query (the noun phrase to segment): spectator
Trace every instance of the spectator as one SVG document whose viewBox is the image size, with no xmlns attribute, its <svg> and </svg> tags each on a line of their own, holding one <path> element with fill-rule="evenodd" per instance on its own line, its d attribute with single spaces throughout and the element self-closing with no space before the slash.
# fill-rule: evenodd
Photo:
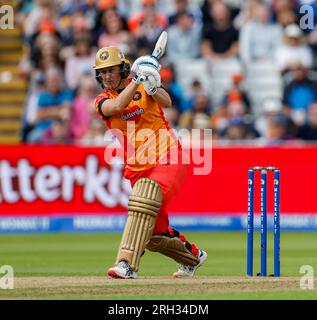
<svg viewBox="0 0 317 320">
<path fill-rule="evenodd" d="M 73 45 L 75 41 L 75 38 L 85 34 L 89 33 L 90 28 L 90 24 L 89 20 L 86 16 L 86 12 L 82 9 L 77 9 L 74 13 L 68 16 L 64 16 L 60 21 L 60 28 L 61 36 L 63 41 L 63 45 L 67 47 L 66 48 Z"/>
<path fill-rule="evenodd" d="M 142 0 L 142 5 L 141 12 L 138 13 L 133 16 L 129 19 L 128 24 L 129 30 L 133 33 L 137 31 L 139 29 L 145 24 L 148 19 L 153 19 L 155 24 L 162 29 L 165 28 L 168 24 L 168 20 L 165 16 L 158 13 L 156 8 L 157 2 L 156 0 Z"/>
<path fill-rule="evenodd" d="M 199 80 L 195 79 L 192 83 L 192 90 L 191 92 L 193 99 L 198 95 L 200 94 L 204 94 L 206 93 L 203 87 L 201 82 Z"/>
<path fill-rule="evenodd" d="M 90 125 L 87 132 L 85 134 L 79 142 L 82 144 L 89 145 L 99 145 L 104 146 L 105 144 L 105 138 L 104 140 L 105 132 L 104 126 L 103 124 L 98 117 L 97 113 L 95 112 L 91 119 Z"/>
<path fill-rule="evenodd" d="M 192 4 L 192 2 L 190 5 L 188 0 L 175 0 L 174 2 L 175 6 L 175 10 L 173 14 L 169 16 L 169 25 L 172 25 L 176 23 L 177 18 L 178 14 L 185 11 L 190 14 L 191 14 L 194 20 L 194 24 L 198 25 L 196 26 L 201 26 L 202 24 L 202 13 L 200 9 L 197 5 Z"/>
<path fill-rule="evenodd" d="M 24 2 L 20 1 L 19 6 L 19 10 L 20 11 L 16 12 L 15 20 L 16 18 L 16 23 L 18 23 L 18 25 L 23 27 L 24 30 L 26 26 L 26 21 L 28 17 L 29 17 L 31 13 L 37 5 L 37 1 L 29 0 L 25 0 L 23 1 Z M 34 28 L 34 24 L 30 27 Z M 31 20 L 32 19 L 29 19 L 29 24 Z"/>
<path fill-rule="evenodd" d="M 184 11 L 179 13 L 175 19 L 176 23 L 168 29 L 168 38 L 169 36 L 167 51 L 167 55 L 169 63 L 173 64 L 182 59 L 196 59 L 199 55 L 199 49 L 201 45 L 201 28 L 194 24 L 194 17 L 188 12 Z"/>
<path fill-rule="evenodd" d="M 212 7 L 211 13 L 212 20 L 213 22 L 209 24 L 204 28 L 203 35 L 203 40 L 202 44 L 201 51 L 202 56 L 212 60 L 213 61 L 219 60 L 223 60 L 236 57 L 238 53 L 238 41 L 239 33 L 234 27 L 231 20 L 229 8 L 225 4 L 221 2 L 215 2 Z"/>
<path fill-rule="evenodd" d="M 285 73 L 288 69 L 290 65 L 295 61 L 299 61 L 307 68 L 311 68 L 313 64 L 313 58 L 311 49 L 307 45 L 302 43 L 302 32 L 298 25 L 292 24 L 286 27 L 284 31 L 284 37 L 285 35 L 284 43 L 279 46 L 276 50 L 275 57 L 275 63 L 277 68 L 281 73 Z"/>
<path fill-rule="evenodd" d="M 75 140 L 80 140 L 86 135 L 89 130 L 91 120 L 96 113 L 93 106 L 93 102 L 97 92 L 96 83 L 91 77 L 86 75 L 81 77 L 80 81 L 80 85 L 78 95 L 75 97 L 72 108 L 71 123 L 70 122 L 71 131 L 72 135 Z"/>
<path fill-rule="evenodd" d="M 213 18 L 210 14 L 213 9 L 214 4 L 219 3 L 226 3 L 230 13 L 230 20 L 234 20 L 239 13 L 240 9 L 238 8 L 234 5 L 234 1 L 220 0 L 204 0 L 202 5 L 201 6 L 203 22 L 204 25 L 208 24 L 209 22 L 213 23 Z M 243 2 L 247 1 L 249 0 L 243 0 Z M 202 2 L 202 0 L 198 1 Z"/>
<path fill-rule="evenodd" d="M 33 69 L 38 69 L 44 72 L 49 68 L 55 67 L 56 68 L 60 68 L 62 64 L 59 55 L 61 47 L 61 43 L 59 37 L 53 32 L 53 28 L 52 31 L 44 30 L 40 32 L 35 40 L 34 46 L 32 47 L 30 55 L 30 62 Z"/>
<path fill-rule="evenodd" d="M 98 40 L 98 47 L 100 48 L 106 46 L 115 46 L 119 48 L 125 54 L 130 54 L 135 52 L 134 40 L 131 34 L 128 32 L 126 23 L 124 19 L 119 15 L 116 9 L 111 8 L 104 11 L 102 17 L 102 26 Z"/>
<path fill-rule="evenodd" d="M 50 128 L 46 130 L 41 139 L 41 142 L 46 143 L 56 144 L 63 143 L 69 143 L 73 142 L 73 138 L 70 132 L 70 130 L 69 119 L 66 119 L 58 118 L 53 121 L 51 126 Z"/>
<path fill-rule="evenodd" d="M 142 10 L 143 4 L 146 2 L 150 3 L 154 2 L 157 11 L 161 13 L 159 15 L 168 17 L 172 14 L 175 8 L 174 1 L 168 0 L 142 1 L 144 0 L 117 0 L 118 5 L 117 6 L 119 11 L 121 15 L 128 19 L 129 18 L 135 17 L 139 15 Z"/>
<path fill-rule="evenodd" d="M 276 115 L 282 114 L 282 107 L 283 109 L 282 101 L 278 98 L 268 98 L 263 101 L 262 108 L 261 107 L 262 114 L 256 119 L 255 123 L 255 127 L 258 131 L 263 138 L 268 130 L 267 125 L 268 127 L 268 120 L 272 117 Z"/>
<path fill-rule="evenodd" d="M 46 90 L 40 94 L 38 105 L 37 117 L 37 121 L 34 129 L 30 133 L 28 137 L 28 142 L 37 142 L 41 141 L 44 134 L 48 129 L 52 127 L 53 121 L 56 119 L 66 119 L 70 118 L 70 107 L 72 99 L 71 93 L 63 88 L 62 77 L 58 69 L 48 69 L 45 75 Z"/>
<path fill-rule="evenodd" d="M 98 0 L 98 9 L 103 12 L 107 10 L 117 8 L 118 4 L 118 1 L 116 0 Z"/>
<path fill-rule="evenodd" d="M 247 108 L 243 101 L 241 100 L 231 100 L 233 101 L 229 101 L 229 102 L 226 106 L 229 118 L 233 118 L 238 117 L 242 118 L 246 117 L 247 113 Z"/>
<path fill-rule="evenodd" d="M 191 106 L 188 99 L 185 94 L 183 89 L 177 81 L 176 81 L 173 69 L 170 67 L 162 67 L 161 71 L 160 72 L 162 83 L 162 85 L 169 94 L 170 94 L 173 105 L 177 110 L 180 113 L 191 109 Z"/>
<path fill-rule="evenodd" d="M 193 107 L 192 107 L 195 103 L 199 96 L 208 96 L 200 81 L 196 79 L 196 80 L 193 81 L 191 87 L 191 91 L 189 99 L 189 102 L 191 106 L 190 109 L 193 109 Z M 209 98 L 208 97 L 209 110 L 211 110 L 211 103 Z"/>
<path fill-rule="evenodd" d="M 84 35 L 80 35 L 75 38 L 74 50 L 73 55 L 69 56 L 66 60 L 65 67 L 65 77 L 68 88 L 74 91 L 78 88 L 80 79 L 83 74 L 91 72 L 91 66 L 94 64 L 96 51 L 91 45 L 90 41 L 90 37 L 89 33 Z"/>
<path fill-rule="evenodd" d="M 289 115 L 297 125 L 301 125 L 305 122 L 306 118 L 307 111 L 309 106 L 312 102 L 317 100 L 317 81 L 309 78 L 307 68 L 299 61 L 298 61 L 290 66 L 292 76 L 292 80 L 285 86 L 283 94 L 283 99 L 284 109 L 285 113 Z"/>
<path fill-rule="evenodd" d="M 242 74 L 240 73 L 233 73 L 231 77 L 232 84 L 231 86 L 225 94 L 222 100 L 222 105 L 226 106 L 232 102 L 242 102 L 246 106 L 248 114 L 249 113 L 251 113 L 251 107 L 247 92 L 242 88 L 242 82 L 244 78 Z"/>
<path fill-rule="evenodd" d="M 193 101 L 192 109 L 184 111 L 181 115 L 179 119 L 179 124 L 180 122 L 181 127 L 188 129 L 211 129 L 210 118 L 210 106 L 209 99 L 206 95 L 201 92 L 198 92 Z"/>
<path fill-rule="evenodd" d="M 223 134 L 227 129 L 232 119 L 240 118 L 247 123 L 250 122 L 246 104 L 240 99 L 234 99 L 230 100 L 229 99 L 227 104 L 220 105 L 214 112 L 211 117 L 211 127 L 216 131 Z"/>
<path fill-rule="evenodd" d="M 116 6 L 121 16 L 122 16 L 127 20 L 130 18 L 135 16 L 140 13 L 142 4 L 140 0 L 136 1 L 126 0 L 117 0 L 116 2 Z"/>
<path fill-rule="evenodd" d="M 211 128 L 210 119 L 210 107 L 209 100 L 207 96 L 202 94 L 199 94 L 194 101 L 192 112 L 192 128 L 195 129 L 207 129 Z"/>
<path fill-rule="evenodd" d="M 298 0 L 273 0 L 269 2 L 271 2 L 271 6 L 272 16 L 273 21 L 277 21 L 278 20 L 278 16 L 283 12 L 292 11 L 295 12 L 299 12 L 298 4 L 299 5 Z"/>
<path fill-rule="evenodd" d="M 281 116 L 281 115 L 285 117 L 286 123 L 286 127 L 287 135 L 288 137 L 292 137 L 296 136 L 297 130 L 297 128 L 291 118 L 285 114 L 283 115 L 283 106 L 282 101 L 278 98 L 269 98 L 265 100 L 264 101 L 262 107 L 262 114 L 256 119 L 255 123 L 255 127 L 258 132 L 259 132 L 260 136 L 265 137 L 269 129 L 268 128 L 270 119 L 276 116 Z"/>
<path fill-rule="evenodd" d="M 284 30 L 288 25 L 295 24 L 296 24 L 297 20 L 297 17 L 294 11 L 290 9 L 284 9 L 286 10 L 279 11 L 277 14 L 277 22 Z"/>
<path fill-rule="evenodd" d="M 228 125 L 229 121 L 228 111 L 226 106 L 221 106 L 216 110 L 215 110 L 211 116 L 211 120 L 210 118 L 211 124 L 211 128 L 216 132 L 220 134 L 223 130 L 225 130 Z"/>
<path fill-rule="evenodd" d="M 254 20 L 255 14 L 256 9 L 260 1 L 256 0 L 244 0 L 243 2 L 242 0 L 240 11 L 234 20 L 234 26 L 239 30 L 247 23 L 253 20 Z"/>
<path fill-rule="evenodd" d="M 29 90 L 24 107 L 23 127 L 22 132 L 22 141 L 26 143 L 28 134 L 33 130 L 36 122 L 36 118 L 39 99 L 40 95 L 45 89 L 45 78 L 43 73 L 40 73 L 35 76 L 34 83 L 29 83 Z"/>
<path fill-rule="evenodd" d="M 28 13 L 28 14 L 23 20 L 23 31 L 26 42 L 32 46 L 34 37 L 38 30 L 40 24 L 47 21 L 51 21 L 51 19 L 55 20 L 55 6 L 53 2 L 48 0 L 37 0 Z"/>
<path fill-rule="evenodd" d="M 166 118 L 171 128 L 176 129 L 178 129 L 178 123 L 179 113 L 175 107 L 170 107 L 172 108 L 164 108 L 163 111 Z"/>
<path fill-rule="evenodd" d="M 142 10 L 138 15 L 134 16 L 129 19 L 128 24 L 129 29 L 136 38 L 137 40 L 137 48 L 142 48 L 138 54 L 140 55 L 152 52 L 156 42 L 163 29 L 167 27 L 168 23 L 167 17 L 158 13 L 156 9 L 156 0 L 142 0 Z"/>
<path fill-rule="evenodd" d="M 192 111 L 195 113 L 204 113 L 210 116 L 211 112 L 209 97 L 202 93 L 201 93 L 197 95 L 194 100 L 193 103 Z"/>
<path fill-rule="evenodd" d="M 270 16 L 269 9 L 266 5 L 262 4 L 258 4 L 255 9 L 255 15 L 253 20 L 245 24 L 240 31 L 240 37 L 239 41 L 240 47 L 240 56 L 245 65 L 255 62 L 263 60 L 267 61 L 268 60 L 273 62 L 274 55 L 276 48 L 281 41 L 282 32 L 281 27 L 276 24 L 270 24 Z"/>
<path fill-rule="evenodd" d="M 276 145 L 280 144 L 285 140 L 290 139 L 287 135 L 287 118 L 283 115 L 279 114 L 274 116 L 268 120 L 268 124 L 264 139 L 260 139 L 268 145 Z"/>
<path fill-rule="evenodd" d="M 242 117 L 235 117 L 231 118 L 226 128 L 221 134 L 222 138 L 230 140 L 234 140 L 236 141 L 255 138 L 258 135 L 254 129 L 252 125 L 251 127 Z"/>
<path fill-rule="evenodd" d="M 210 120 L 209 116 L 205 113 L 194 113 L 192 117 L 192 124 L 191 128 L 194 129 L 210 129 Z"/>
<path fill-rule="evenodd" d="M 308 116 L 307 123 L 304 124 L 299 128 L 297 137 L 304 140 L 308 140 L 313 141 L 311 140 L 317 141 L 317 101 L 311 103 L 308 109 Z"/>
</svg>

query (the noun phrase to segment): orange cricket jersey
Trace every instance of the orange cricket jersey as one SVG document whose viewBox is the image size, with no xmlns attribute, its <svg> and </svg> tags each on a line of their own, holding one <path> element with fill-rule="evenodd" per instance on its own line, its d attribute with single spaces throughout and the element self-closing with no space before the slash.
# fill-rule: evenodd
<svg viewBox="0 0 317 320">
<path fill-rule="evenodd" d="M 161 106 L 149 95 L 145 91 L 143 86 L 139 86 L 133 98 L 127 107 L 121 113 L 107 117 L 103 116 L 98 107 L 106 99 L 112 99 L 118 96 L 119 92 L 112 90 L 107 90 L 97 96 L 95 100 L 95 109 L 109 129 L 119 129 L 124 138 L 117 137 L 122 146 L 123 143 L 126 169 L 133 171 L 140 171 L 149 169 L 153 167 L 158 163 L 166 163 L 170 159 L 172 152 L 175 154 L 180 146 L 177 139 L 173 133 L 165 117 Z"/>
</svg>

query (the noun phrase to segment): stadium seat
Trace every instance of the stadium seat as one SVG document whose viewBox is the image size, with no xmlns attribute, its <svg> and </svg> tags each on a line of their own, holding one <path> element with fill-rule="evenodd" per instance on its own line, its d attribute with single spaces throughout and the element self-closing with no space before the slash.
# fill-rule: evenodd
<svg viewBox="0 0 317 320">
<path fill-rule="evenodd" d="M 239 61 L 235 59 L 232 59 L 221 62 L 212 63 L 211 68 L 211 84 L 210 93 L 212 101 L 214 106 L 218 106 L 220 103 L 226 92 L 230 87 L 232 83 L 232 75 L 236 73 L 240 73 L 242 69 L 241 65 Z"/>
<path fill-rule="evenodd" d="M 283 82 L 281 76 L 277 70 L 271 62 L 266 61 L 262 61 L 251 64 L 246 67 L 246 81 L 245 83 L 247 92 L 248 92 L 252 106 L 253 113 L 256 117 L 261 114 L 261 106 L 263 101 L 268 98 L 281 98 L 283 89 Z"/>
<path fill-rule="evenodd" d="M 175 65 L 175 71 L 177 80 L 184 89 L 186 94 L 190 96 L 192 82 L 195 80 L 199 80 L 207 93 L 209 93 L 210 89 L 210 72 L 208 64 L 205 59 L 196 59 L 194 60 L 179 60 Z"/>
<path fill-rule="evenodd" d="M 22 31 L 17 25 L 14 29 L 0 30 L 0 112 L 0 143 L 14 144 L 19 143 L 20 139 L 21 125 L 21 117 L 23 113 L 23 104 L 25 100 L 25 95 L 27 87 L 26 80 L 19 77 L 18 65 L 22 55 L 22 41 L 21 37 Z"/>
</svg>

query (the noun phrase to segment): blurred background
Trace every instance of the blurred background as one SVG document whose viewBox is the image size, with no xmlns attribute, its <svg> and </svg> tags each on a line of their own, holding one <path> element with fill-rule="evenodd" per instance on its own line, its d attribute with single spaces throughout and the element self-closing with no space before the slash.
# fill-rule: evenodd
<svg viewBox="0 0 317 320">
<path fill-rule="evenodd" d="M 99 145 L 103 143 L 104 125 L 96 116 L 92 101 L 99 91 L 92 68 L 96 51 L 103 46 L 118 46 L 131 62 L 141 55 L 151 53 L 154 45 L 162 30 L 167 30 L 169 38 L 167 52 L 163 60 L 161 74 L 163 85 L 173 98 L 173 108 L 164 111 L 173 129 L 212 128 L 214 144 L 250 143 L 262 145 L 283 144 L 296 141 L 309 142 L 317 139 L 317 1 L 295 0 L 119 0 L 54 1 L 38 0 L 34 1 L 0 1 L 14 8 L 14 29 L 0 28 L 0 142 L 4 144 L 37 143 L 57 143 Z M 300 7 L 309 4 L 310 18 Z M 52 112 L 51 106 L 58 107 L 57 112 Z"/>
</svg>

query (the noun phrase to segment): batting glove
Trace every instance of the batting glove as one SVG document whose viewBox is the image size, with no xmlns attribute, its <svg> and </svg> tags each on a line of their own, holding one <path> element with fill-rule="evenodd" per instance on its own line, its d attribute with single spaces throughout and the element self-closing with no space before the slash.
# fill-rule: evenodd
<svg viewBox="0 0 317 320">
<path fill-rule="evenodd" d="M 138 76 L 139 74 L 140 76 L 140 81 L 146 81 L 149 77 L 151 78 L 150 81 L 152 86 L 159 87 L 161 86 L 161 78 L 159 73 L 156 69 L 151 66 L 145 65 L 141 65 L 139 68 Z"/>
<path fill-rule="evenodd" d="M 139 70 L 139 68 L 141 65 L 146 66 L 150 66 L 154 68 L 158 71 L 160 71 L 161 67 L 161 66 L 158 60 L 153 56 L 149 55 L 139 57 L 137 60 L 136 59 L 132 66 L 131 71 L 136 74 Z"/>
<path fill-rule="evenodd" d="M 153 95 L 157 92 L 157 88 L 160 87 L 160 78 L 158 83 L 158 80 L 153 75 L 149 75 L 146 80 L 142 82 L 145 90 L 147 94 L 152 95 Z"/>
<path fill-rule="evenodd" d="M 143 81 L 144 81 L 145 77 L 146 76 L 142 75 L 139 71 L 139 73 L 135 74 L 132 79 L 133 82 L 138 85 Z"/>
</svg>

